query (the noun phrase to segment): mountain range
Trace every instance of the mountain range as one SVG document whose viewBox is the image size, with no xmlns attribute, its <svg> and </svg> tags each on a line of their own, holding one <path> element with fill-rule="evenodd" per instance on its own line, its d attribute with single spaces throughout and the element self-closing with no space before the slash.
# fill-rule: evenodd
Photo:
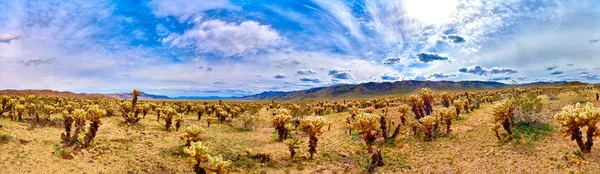
<svg viewBox="0 0 600 174">
<path fill-rule="evenodd" d="M 192 96 L 170 97 L 163 95 L 150 94 L 142 92 L 140 99 L 153 100 L 249 100 L 289 100 L 312 99 L 335 98 L 346 98 L 369 97 L 396 94 L 407 94 L 426 87 L 436 90 L 454 91 L 469 90 L 478 90 L 499 89 L 511 87 L 541 86 L 562 85 L 585 85 L 586 83 L 576 81 L 538 82 L 524 84 L 512 85 L 497 82 L 487 81 L 427 81 L 405 80 L 406 81 L 384 82 L 373 82 L 357 84 L 341 84 L 325 87 L 320 87 L 303 90 L 285 92 L 281 91 L 268 91 L 257 94 L 240 97 L 199 96 Z M 81 98 L 100 97 L 108 97 L 124 99 L 131 99 L 131 94 L 126 92 L 106 94 L 98 94 L 76 93 L 65 91 L 39 90 L 0 90 L 0 95 L 18 95 L 22 96 L 31 94 L 38 95 Z"/>
</svg>

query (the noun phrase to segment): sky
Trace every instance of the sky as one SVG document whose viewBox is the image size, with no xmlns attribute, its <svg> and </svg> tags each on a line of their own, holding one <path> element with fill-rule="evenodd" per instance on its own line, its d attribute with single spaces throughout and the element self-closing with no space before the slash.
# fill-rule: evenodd
<svg viewBox="0 0 600 174">
<path fill-rule="evenodd" d="M 176 96 L 240 96 L 269 91 L 291 91 L 338 84 L 350 84 L 404 80 L 447 80 L 451 81 L 472 80 L 526 83 L 540 81 L 581 81 L 591 83 L 600 83 L 600 1 L 506 0 L 294 0 L 86 0 L 0 0 L 0 89 L 43 89 L 95 93 L 126 92 L 136 88 L 148 93 Z"/>
</svg>

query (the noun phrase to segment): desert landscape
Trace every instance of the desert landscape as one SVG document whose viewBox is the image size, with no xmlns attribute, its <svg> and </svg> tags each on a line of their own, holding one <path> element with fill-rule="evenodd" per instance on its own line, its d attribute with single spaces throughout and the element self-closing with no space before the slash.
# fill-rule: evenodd
<svg viewBox="0 0 600 174">
<path fill-rule="evenodd" d="M 227 0 L 0 0 L 0 174 L 48 173 L 65 174 L 118 174 L 127 173 L 178 174 L 182 173 L 211 174 L 243 173 L 254 174 L 321 173 L 325 174 L 400 173 L 454 174 L 541 173 L 600 174 L 600 0 Z"/>
<path fill-rule="evenodd" d="M 600 91 L 597 85 L 567 85 L 510 88 L 494 90 L 444 92 L 423 88 L 411 94 L 361 99 L 286 101 L 189 101 L 139 100 L 140 91 L 133 90 L 131 99 L 118 99 L 107 97 L 87 98 L 51 97 L 31 95 L 23 96 L 2 96 L 1 143 L 1 167 L 8 173 L 233 173 L 479 173 L 593 173 L 600 170 L 600 148 L 592 145 L 599 134 L 600 109 L 597 96 Z M 579 146 L 578 141 L 586 141 Z"/>
</svg>

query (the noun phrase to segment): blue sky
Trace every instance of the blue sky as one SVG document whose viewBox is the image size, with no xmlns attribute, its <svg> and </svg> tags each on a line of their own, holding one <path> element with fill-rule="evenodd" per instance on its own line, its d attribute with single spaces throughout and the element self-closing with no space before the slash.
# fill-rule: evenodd
<svg viewBox="0 0 600 174">
<path fill-rule="evenodd" d="M 345 83 L 379 82 L 401 80 L 482 80 L 509 83 L 513 80 L 523 83 L 539 81 L 577 80 L 594 83 L 600 83 L 600 3 L 596 1 L 526 1 L 514 0 L 498 1 L 476 0 L 407 0 L 389 1 L 367 0 L 288 0 L 266 1 L 238 0 L 157 0 L 121 1 L 3 0 L 0 8 L 0 89 L 45 89 L 107 93 L 129 91 L 134 87 L 146 92 L 174 96 L 238 96 L 270 91 L 289 91 Z"/>
</svg>

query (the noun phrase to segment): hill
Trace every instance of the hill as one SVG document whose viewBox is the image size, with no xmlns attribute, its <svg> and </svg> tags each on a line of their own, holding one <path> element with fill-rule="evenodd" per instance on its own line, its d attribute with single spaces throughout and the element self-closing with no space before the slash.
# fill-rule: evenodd
<svg viewBox="0 0 600 174">
<path fill-rule="evenodd" d="M 406 80 L 408 81 L 385 82 L 379 83 L 373 82 L 358 84 L 343 84 L 326 87 L 313 88 L 305 90 L 285 92 L 275 91 L 269 91 L 241 98 L 251 100 L 286 100 L 303 99 L 326 98 L 364 97 L 369 97 L 381 95 L 398 94 L 406 94 L 420 89 L 426 87 L 436 90 L 475 90 L 498 89 L 509 87 L 512 87 L 512 85 L 496 82 L 486 81 L 460 81 L 456 82 L 452 81 L 426 81 Z M 584 85 L 585 83 L 575 81 L 573 82 L 559 81 L 561 82 L 537 82 L 517 85 L 518 87 L 539 86 L 564 85 Z"/>
<path fill-rule="evenodd" d="M 81 98 L 96 98 L 109 97 L 103 94 L 95 94 L 81 93 L 77 93 L 66 91 L 43 90 L 34 90 L 30 89 L 26 90 L 20 90 L 8 89 L 6 90 L 0 90 L 0 95 L 10 95 L 23 96 L 32 95 L 45 96 L 60 97 Z"/>
<path fill-rule="evenodd" d="M 162 95 L 158 95 L 150 94 L 143 92 L 141 92 L 141 96 L 137 97 L 140 99 L 145 100 L 164 100 L 171 99 L 170 97 Z M 115 93 L 107 94 L 105 95 L 109 96 L 122 99 L 131 99 L 132 97 L 133 96 L 129 93 L 125 92 L 121 92 L 119 93 Z"/>
</svg>

